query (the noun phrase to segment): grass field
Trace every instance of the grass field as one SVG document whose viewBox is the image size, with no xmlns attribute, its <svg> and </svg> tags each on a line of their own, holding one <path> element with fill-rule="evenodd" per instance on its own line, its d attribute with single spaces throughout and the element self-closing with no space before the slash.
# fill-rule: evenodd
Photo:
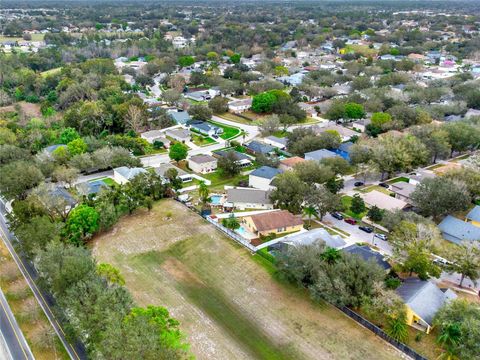
<svg viewBox="0 0 480 360">
<path fill-rule="evenodd" d="M 17 321 L 36 359 L 40 360 L 61 359 L 69 359 L 68 355 L 62 345 L 36 300 L 16 264 L 0 238 L 0 286 L 5 295 Z"/>
<path fill-rule="evenodd" d="M 352 197 L 348 196 L 343 196 L 341 199 L 342 205 L 344 206 L 344 210 L 343 213 L 348 215 L 348 216 L 358 220 L 360 220 L 366 215 L 367 211 L 367 210 L 359 214 L 355 213 L 350 210 L 352 199 Z"/>
<path fill-rule="evenodd" d="M 9 41 L 23 41 L 25 40 L 21 37 L 11 37 L 0 35 L 0 42 Z M 42 41 L 44 38 L 45 34 L 32 34 L 32 40 L 29 41 Z"/>
<path fill-rule="evenodd" d="M 223 133 L 219 137 L 225 140 L 229 140 L 234 138 L 240 135 L 242 131 L 238 128 L 219 123 L 212 121 L 208 121 L 211 123 L 223 129 Z"/>
<path fill-rule="evenodd" d="M 94 255 L 99 261 L 111 263 L 119 268 L 126 281 L 126 285 L 139 305 L 153 304 L 166 306 L 178 320 L 191 345 L 191 350 L 197 359 L 363 359 L 400 359 L 399 354 L 385 343 L 332 307 L 312 303 L 305 292 L 279 282 L 272 277 L 274 269 L 262 258 L 251 254 L 216 230 L 208 223 L 173 200 L 164 200 L 155 205 L 151 212 L 141 211 L 130 217 L 124 218 L 109 232 L 95 238 L 92 245 Z"/>
<path fill-rule="evenodd" d="M 192 142 L 196 145 L 201 146 L 205 146 L 213 144 L 217 143 L 216 142 L 215 140 L 209 137 L 205 137 L 201 135 L 193 134 L 192 135 Z"/>
<path fill-rule="evenodd" d="M 251 125 L 253 125 L 258 124 L 253 120 L 248 120 L 244 118 L 232 113 L 227 112 L 217 116 L 227 120 L 228 120 L 242 124 Z"/>
</svg>

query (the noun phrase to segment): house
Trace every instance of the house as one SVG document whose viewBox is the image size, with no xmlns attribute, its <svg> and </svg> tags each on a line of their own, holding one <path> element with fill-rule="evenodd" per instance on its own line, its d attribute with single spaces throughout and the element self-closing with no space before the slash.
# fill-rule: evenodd
<svg viewBox="0 0 480 360">
<path fill-rule="evenodd" d="M 268 248 L 268 250 L 281 250 L 289 246 L 297 247 L 300 246 L 306 246 L 311 245 L 317 242 L 322 241 L 329 247 L 338 249 L 344 247 L 347 243 L 338 235 L 332 235 L 326 230 L 322 228 L 316 228 L 308 231 L 285 236 L 278 243 L 273 245 Z"/>
<path fill-rule="evenodd" d="M 466 220 L 471 222 L 471 224 L 476 226 L 479 227 L 480 227 L 480 206 L 477 205 L 467 214 L 466 219 Z"/>
<path fill-rule="evenodd" d="M 192 175 L 170 163 L 165 163 L 163 164 L 162 164 L 158 167 L 154 169 L 155 173 L 165 179 L 166 178 L 166 174 L 169 169 L 174 169 L 177 171 L 177 175 L 182 181 L 183 182 L 188 182 L 193 180 L 193 179 Z"/>
<path fill-rule="evenodd" d="M 418 170 L 418 171 L 411 173 L 408 175 L 409 181 L 409 183 L 413 185 L 417 185 L 422 181 L 427 178 L 432 178 L 436 176 L 432 171 L 426 170 Z"/>
<path fill-rule="evenodd" d="M 147 173 L 147 170 L 137 167 L 131 168 L 124 166 L 123 167 L 119 167 L 114 169 L 114 181 L 118 183 L 119 184 L 126 184 L 136 176 L 140 174 Z"/>
<path fill-rule="evenodd" d="M 150 130 L 152 131 L 148 131 L 141 134 L 141 137 L 151 144 L 156 143 L 154 142 L 159 142 L 163 143 L 164 147 L 167 148 L 171 145 L 171 141 L 166 138 L 165 132 L 164 132 L 160 130 Z"/>
<path fill-rule="evenodd" d="M 77 184 L 77 188 L 80 194 L 85 195 L 95 195 L 99 193 L 102 189 L 108 189 L 108 185 L 102 179 L 98 179 L 93 181 L 85 182 Z"/>
<path fill-rule="evenodd" d="M 340 136 L 342 142 L 348 141 L 353 136 L 357 136 L 360 134 L 359 133 L 353 130 L 343 126 L 334 124 L 333 125 L 329 125 L 322 127 L 317 126 L 312 128 L 315 132 L 316 134 L 320 134 L 326 131 L 333 131 L 337 132 Z"/>
<path fill-rule="evenodd" d="M 379 208 L 384 210 L 393 211 L 406 208 L 408 204 L 404 201 L 388 195 L 382 192 L 375 190 L 366 193 L 360 194 L 366 205 L 369 207 L 377 206 Z"/>
<path fill-rule="evenodd" d="M 232 149 L 228 150 L 219 150 L 214 152 L 214 156 L 215 155 L 219 157 L 228 157 L 232 152 L 236 160 L 237 165 L 238 165 L 242 168 L 251 166 L 252 162 L 250 157 L 249 156 L 245 154 Z"/>
<path fill-rule="evenodd" d="M 408 182 L 398 181 L 400 182 L 393 183 L 390 185 L 390 189 L 394 194 L 395 192 L 395 198 L 402 200 L 410 204 L 412 203 L 410 197 L 412 193 L 415 189 L 416 187 L 417 186 Z"/>
<path fill-rule="evenodd" d="M 287 76 L 281 76 L 276 79 L 285 85 L 292 86 L 297 86 L 301 85 L 305 76 L 307 72 L 300 72 Z"/>
<path fill-rule="evenodd" d="M 192 155 L 188 160 L 188 165 L 191 170 L 197 173 L 201 173 L 203 174 L 212 172 L 217 169 L 217 159 L 210 155 Z"/>
<path fill-rule="evenodd" d="M 227 189 L 227 199 L 225 203 L 223 207 L 236 209 L 238 210 L 253 209 L 269 210 L 273 209 L 273 205 L 270 199 L 270 191 L 266 190 L 247 188 L 235 187 L 237 188 Z"/>
<path fill-rule="evenodd" d="M 258 236 L 266 236 L 270 234 L 277 234 L 288 233 L 303 230 L 303 221 L 300 216 L 296 216 L 285 210 L 270 212 L 243 217 L 242 222 L 249 231 Z"/>
<path fill-rule="evenodd" d="M 447 240 L 455 243 L 460 244 L 464 241 L 480 241 L 480 227 L 475 225 L 471 222 L 466 222 L 456 218 L 448 214 L 442 221 L 438 226 L 438 227 L 441 232 L 443 237 Z"/>
<path fill-rule="evenodd" d="M 339 149 L 334 149 L 333 152 L 340 156 L 344 159 L 348 161 L 350 161 L 350 150 L 353 144 L 353 143 L 349 141 L 341 144 L 340 145 L 338 148 Z"/>
<path fill-rule="evenodd" d="M 275 149 L 273 146 L 257 141 L 254 140 L 249 143 L 244 145 L 246 147 L 247 151 L 255 155 L 259 155 L 260 154 L 265 155 L 267 156 L 272 155 L 275 153 Z"/>
<path fill-rule="evenodd" d="M 305 162 L 305 158 L 304 160 L 303 158 L 296 156 L 293 157 L 280 160 L 278 169 L 279 168 L 282 171 L 293 170 L 293 169 L 296 165 L 300 163 Z"/>
<path fill-rule="evenodd" d="M 249 99 L 245 99 L 235 100 L 228 103 L 228 108 L 230 112 L 235 113 L 241 113 L 246 111 L 250 109 L 252 104 L 252 98 L 247 98 Z"/>
<path fill-rule="evenodd" d="M 339 156 L 335 152 L 325 149 L 319 149 L 321 150 L 312 151 L 304 154 L 305 160 L 308 160 L 321 161 L 322 159 L 331 158 Z"/>
<path fill-rule="evenodd" d="M 187 130 L 182 128 L 176 128 L 174 129 L 170 129 L 166 131 L 166 135 L 177 141 L 181 142 L 185 142 L 190 140 L 191 139 L 191 135 L 190 131 Z"/>
<path fill-rule="evenodd" d="M 65 206 L 65 211 L 69 211 L 74 208 L 77 204 L 77 200 L 64 188 L 65 187 L 52 185 L 53 186 L 49 186 L 48 191 L 51 196 L 60 200 Z"/>
<path fill-rule="evenodd" d="M 457 298 L 457 296 L 452 290 L 448 289 L 444 291 L 438 288 L 434 283 L 416 278 L 407 278 L 396 290 L 397 294 L 402 298 L 405 303 L 407 311 L 407 324 L 428 334 L 432 329 L 433 320 L 437 312 L 448 302 Z"/>
<path fill-rule="evenodd" d="M 270 190 L 274 188 L 271 184 L 273 179 L 282 172 L 278 169 L 267 166 L 262 166 L 249 174 L 249 186 L 255 188 L 265 190 Z"/>
<path fill-rule="evenodd" d="M 209 123 L 203 121 L 195 120 L 191 120 L 186 124 L 189 129 L 194 132 L 197 132 L 204 135 L 209 136 L 217 135 L 217 136 L 223 133 L 223 129 L 219 127 Z"/>
<path fill-rule="evenodd" d="M 281 138 L 274 136 L 269 136 L 264 138 L 264 142 L 269 145 L 273 146 L 281 150 L 283 150 L 285 149 L 287 145 L 288 139 L 284 137 L 285 138 Z"/>
<path fill-rule="evenodd" d="M 372 261 L 374 262 L 387 272 L 390 268 L 391 270 L 391 265 L 387 262 L 384 256 L 380 253 L 372 249 L 367 245 L 362 245 L 354 244 L 349 246 L 342 249 L 345 252 L 353 255 L 357 255 L 367 262 Z"/>
<path fill-rule="evenodd" d="M 191 121 L 191 118 L 187 111 L 181 110 L 176 110 L 178 111 L 173 110 L 169 110 L 167 113 L 171 118 L 174 121 L 178 124 L 180 125 L 184 125 L 189 121 Z"/>
<path fill-rule="evenodd" d="M 47 147 L 43 149 L 43 152 L 50 158 L 52 157 L 54 152 L 58 149 L 60 148 L 64 148 L 67 149 L 67 146 L 64 144 L 56 144 Z"/>
<path fill-rule="evenodd" d="M 184 95 L 186 99 L 187 98 L 198 102 L 204 101 L 207 101 L 211 99 L 212 97 L 208 91 L 206 90 L 202 90 L 200 91 L 195 91 L 189 92 Z"/>
</svg>

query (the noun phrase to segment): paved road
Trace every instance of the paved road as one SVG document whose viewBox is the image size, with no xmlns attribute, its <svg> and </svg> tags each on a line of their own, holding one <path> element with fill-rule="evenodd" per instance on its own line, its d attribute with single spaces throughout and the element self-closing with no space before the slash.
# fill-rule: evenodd
<svg viewBox="0 0 480 360">
<path fill-rule="evenodd" d="M 18 360 L 25 359 L 34 360 L 34 357 L 28 344 L 17 322 L 2 291 L 0 289 L 0 335 L 5 345 L 7 359 Z"/>
<path fill-rule="evenodd" d="M 73 360 L 86 360 L 87 357 L 84 345 L 78 342 L 72 346 L 65 338 L 65 334 L 61 326 L 50 308 L 54 306 L 54 299 L 48 294 L 40 290 L 34 281 L 38 278 L 37 270 L 28 262 L 19 256 L 10 241 L 15 239 L 14 235 L 9 230 L 5 218 L 5 205 L 2 199 L 0 197 L 0 237 L 4 242 L 31 289 L 40 306 L 44 312 L 66 350 L 69 356 Z"/>
</svg>

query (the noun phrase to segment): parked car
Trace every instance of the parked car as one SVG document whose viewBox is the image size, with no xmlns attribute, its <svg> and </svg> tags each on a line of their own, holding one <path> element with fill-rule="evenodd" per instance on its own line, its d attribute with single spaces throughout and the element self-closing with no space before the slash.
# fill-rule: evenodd
<svg viewBox="0 0 480 360">
<path fill-rule="evenodd" d="M 343 215 L 338 212 L 334 212 L 330 214 L 333 215 L 331 216 L 338 220 L 343 220 Z"/>
<path fill-rule="evenodd" d="M 216 134 L 214 134 L 213 133 L 212 138 L 217 139 L 220 137 Z"/>
<path fill-rule="evenodd" d="M 387 235 L 379 233 L 377 233 L 373 236 L 375 237 L 381 239 L 379 240 L 387 241 L 388 239 Z"/>
<path fill-rule="evenodd" d="M 367 233 L 371 233 L 373 232 L 373 228 L 366 226 L 359 226 L 359 229 Z"/>
<path fill-rule="evenodd" d="M 355 187 L 359 187 L 364 185 L 364 183 L 360 181 L 358 181 L 354 183 L 354 185 Z"/>
<path fill-rule="evenodd" d="M 379 182 L 379 186 L 380 186 L 387 189 L 389 188 L 389 185 L 386 183 L 382 183 L 384 182 L 380 183 Z"/>
<path fill-rule="evenodd" d="M 357 223 L 358 222 L 354 219 L 352 218 L 348 218 L 344 220 L 347 223 L 352 225 L 356 225 Z"/>
</svg>

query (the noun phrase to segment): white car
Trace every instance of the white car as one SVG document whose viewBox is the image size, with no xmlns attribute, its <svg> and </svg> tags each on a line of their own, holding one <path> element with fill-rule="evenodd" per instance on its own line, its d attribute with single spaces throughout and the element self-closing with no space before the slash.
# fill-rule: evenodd
<svg viewBox="0 0 480 360">
<path fill-rule="evenodd" d="M 373 236 L 380 239 L 384 241 L 387 241 L 388 238 L 387 235 L 379 233 L 377 233 Z"/>
</svg>

